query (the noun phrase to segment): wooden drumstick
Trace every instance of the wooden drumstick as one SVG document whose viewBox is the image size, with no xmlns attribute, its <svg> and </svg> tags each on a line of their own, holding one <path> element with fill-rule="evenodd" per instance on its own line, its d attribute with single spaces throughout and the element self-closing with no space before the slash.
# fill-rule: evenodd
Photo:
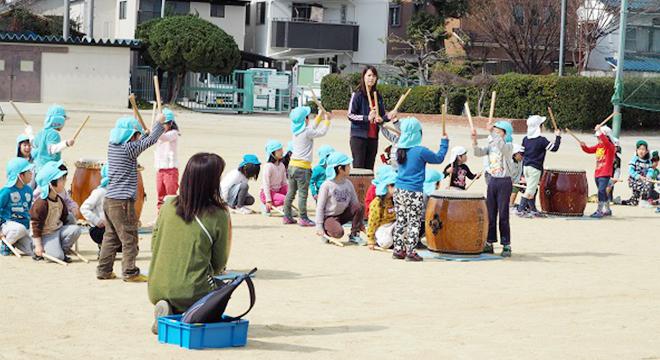
<svg viewBox="0 0 660 360">
<path fill-rule="evenodd" d="M 64 266 L 68 266 L 69 265 L 65 262 L 57 258 L 50 255 L 45 252 L 42 252 L 42 257 L 46 259 L 56 263 Z"/>
<path fill-rule="evenodd" d="M 514 187 L 523 188 L 521 189 L 526 189 L 527 187 L 526 185 L 520 184 L 513 184 Z"/>
<path fill-rule="evenodd" d="M 90 119 L 90 116 L 87 116 L 85 120 L 83 122 L 78 128 L 76 131 L 73 136 L 73 140 L 75 141 L 79 135 L 83 128 Z"/>
<path fill-rule="evenodd" d="M 1 240 L 10 250 L 17 258 L 21 258 L 22 255 L 20 253 L 14 246 L 8 243 L 4 237 L 3 236 Z"/>
<path fill-rule="evenodd" d="M 369 107 L 372 111 L 374 110 L 373 101 L 371 94 L 371 88 L 368 88 L 367 91 L 367 95 L 369 103 Z M 375 94 L 376 94 L 375 90 L 374 93 Z"/>
<path fill-rule="evenodd" d="M 139 122 L 145 131 L 148 131 L 149 129 L 144 122 L 144 121 L 140 114 L 136 103 L 135 97 L 134 93 L 129 96 L 129 100 L 131 104 L 134 115 L 134 116 Z"/>
<path fill-rule="evenodd" d="M 569 129 L 567 128 L 565 129 L 567 133 L 573 137 L 578 143 L 582 143 L 581 140 Z"/>
<path fill-rule="evenodd" d="M 558 128 L 554 114 L 551 108 L 552 107 L 548 107 L 547 109 L 555 131 L 559 129 Z"/>
<path fill-rule="evenodd" d="M 152 125 L 156 120 L 156 115 L 157 105 L 154 101 L 152 109 Z"/>
<path fill-rule="evenodd" d="M 399 136 L 401 135 L 401 132 L 399 130 L 388 124 L 383 124 L 382 126 L 389 131 L 394 133 Z"/>
<path fill-rule="evenodd" d="M 471 130 L 475 130 L 474 125 L 468 102 L 465 102 L 464 107 L 468 120 Z"/>
<path fill-rule="evenodd" d="M 345 245 L 341 242 L 328 236 L 324 235 L 322 235 L 322 238 L 328 242 L 339 247 L 345 247 Z"/>
<path fill-rule="evenodd" d="M 90 263 L 88 262 L 90 261 L 83 256 L 76 250 L 72 249 L 73 254 L 77 257 L 82 261 L 86 263 Z"/>
<path fill-rule="evenodd" d="M 160 89 L 159 80 L 157 75 L 154 75 L 153 80 L 154 78 L 154 85 L 156 98 L 158 111 L 161 112 L 162 112 L 161 96 Z"/>
<path fill-rule="evenodd" d="M 617 112 L 614 112 L 612 113 L 604 120 L 600 123 L 599 122 L 599 126 L 604 126 L 609 120 L 613 118 L 616 113 Z"/>
<path fill-rule="evenodd" d="M 465 190 L 467 191 L 481 176 L 483 172 L 484 171 L 482 171 L 477 174 L 477 175 L 466 188 Z"/>
<path fill-rule="evenodd" d="M 318 107 L 321 112 L 325 113 L 326 111 L 321 102 L 316 96 L 314 91 L 311 87 L 310 89 L 312 96 L 313 102 L 317 104 Z"/>
<path fill-rule="evenodd" d="M 18 115 L 22 120 L 26 126 L 28 126 L 30 125 L 26 118 L 25 117 L 20 111 L 13 101 L 11 99 L 9 102 L 10 104 L 14 109 Z"/>
<path fill-rule="evenodd" d="M 444 137 L 447 133 L 446 132 L 446 119 L 447 107 L 446 103 L 441 105 L 441 116 L 442 130 L 442 134 Z"/>
<path fill-rule="evenodd" d="M 490 106 L 489 115 L 489 123 L 493 123 L 492 122 L 494 116 L 496 97 L 496 91 L 493 91 L 492 93 Z"/>
<path fill-rule="evenodd" d="M 398 112 L 398 110 L 400 107 L 405 101 L 408 96 L 412 90 L 410 87 L 399 99 L 393 110 L 394 112 Z"/>
</svg>

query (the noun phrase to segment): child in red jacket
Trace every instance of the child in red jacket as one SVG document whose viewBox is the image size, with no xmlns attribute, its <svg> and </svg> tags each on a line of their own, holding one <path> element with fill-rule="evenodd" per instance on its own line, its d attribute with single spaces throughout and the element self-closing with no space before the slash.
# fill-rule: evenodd
<svg viewBox="0 0 660 360">
<path fill-rule="evenodd" d="M 598 144 L 589 148 L 584 142 L 580 142 L 581 147 L 584 152 L 591 154 L 596 154 L 596 158 L 597 162 L 595 172 L 595 179 L 598 190 L 598 201 L 599 203 L 597 211 L 590 216 L 596 218 L 601 218 L 605 216 L 611 216 L 612 214 L 609 204 L 607 192 L 607 187 L 613 174 L 613 165 L 616 149 L 615 142 L 612 136 L 612 131 L 609 127 L 597 125 L 595 128 L 595 134 L 599 140 Z"/>
</svg>

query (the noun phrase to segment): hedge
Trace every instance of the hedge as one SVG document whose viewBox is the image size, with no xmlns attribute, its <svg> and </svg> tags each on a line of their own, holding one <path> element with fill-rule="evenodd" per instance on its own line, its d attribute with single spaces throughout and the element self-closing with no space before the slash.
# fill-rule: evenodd
<svg viewBox="0 0 660 360">
<path fill-rule="evenodd" d="M 567 77 L 527 75 L 510 73 L 498 76 L 492 90 L 497 91 L 497 98 L 495 116 L 506 118 L 526 118 L 532 114 L 547 114 L 547 107 L 551 106 L 560 127 L 589 130 L 612 112 L 611 99 L 613 92 L 614 79 L 610 78 Z M 323 102 L 328 110 L 339 109 L 347 109 L 351 94 L 359 82 L 360 74 L 332 74 L 324 77 L 321 86 Z M 439 112 L 441 100 L 440 88 L 434 85 L 414 87 L 400 112 L 432 114 Z M 660 128 L 660 113 L 635 109 L 623 108 L 623 128 L 631 130 Z M 479 89 L 465 87 L 456 89 L 449 99 L 449 112 L 457 115 L 461 113 L 466 99 L 476 106 Z M 392 109 L 405 89 L 399 86 L 382 84 L 377 87 L 384 99 L 386 109 Z M 484 107 L 488 107 L 490 96 L 486 96 Z"/>
</svg>

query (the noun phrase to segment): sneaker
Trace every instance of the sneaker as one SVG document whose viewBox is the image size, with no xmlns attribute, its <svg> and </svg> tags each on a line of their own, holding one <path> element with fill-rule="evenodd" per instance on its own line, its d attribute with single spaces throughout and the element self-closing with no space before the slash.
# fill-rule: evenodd
<svg viewBox="0 0 660 360">
<path fill-rule="evenodd" d="M 397 250 L 393 251 L 392 257 L 393 259 L 397 259 L 401 260 L 406 258 L 406 254 L 404 250 L 395 251 Z"/>
<path fill-rule="evenodd" d="M 619 196 L 618 196 L 612 200 L 613 203 L 617 205 L 621 205 L 622 203 L 621 197 Z"/>
<path fill-rule="evenodd" d="M 158 335 L 158 319 L 161 317 L 171 315 L 173 312 L 171 307 L 169 303 L 164 300 L 160 300 L 155 304 L 154 313 L 154 321 L 151 328 L 151 332 L 155 335 Z"/>
<path fill-rule="evenodd" d="M 100 280 L 110 280 L 118 278 L 114 272 L 109 273 L 111 274 L 101 275 L 97 275 L 97 279 Z"/>
<path fill-rule="evenodd" d="M 509 245 L 505 245 L 502 250 L 501 255 L 503 257 L 511 257 L 512 253 L 511 246 Z"/>
<path fill-rule="evenodd" d="M 547 215 L 544 214 L 538 211 L 531 211 L 530 213 L 531 217 L 536 218 L 547 218 Z"/>
<path fill-rule="evenodd" d="M 353 243 L 360 246 L 364 246 L 368 243 L 366 241 L 362 239 L 359 235 L 349 235 L 349 242 Z"/>
<path fill-rule="evenodd" d="M 298 225 L 299 225 L 303 227 L 313 227 L 317 225 L 314 222 L 307 218 L 300 218 L 298 221 Z"/>
<path fill-rule="evenodd" d="M 526 211 L 522 211 L 516 210 L 516 215 L 521 218 L 533 218 L 533 216 L 530 212 Z"/>
<path fill-rule="evenodd" d="M 64 262 L 67 263 L 67 264 L 72 262 L 72 260 L 69 256 L 65 255 L 63 259 Z"/>
<path fill-rule="evenodd" d="M 253 211 L 250 209 L 246 207 L 241 207 L 236 210 L 238 214 L 244 215 L 248 215 L 253 214 Z"/>
<path fill-rule="evenodd" d="M 290 217 L 284 216 L 282 222 L 285 225 L 295 224 L 296 223 L 295 220 Z"/>
<path fill-rule="evenodd" d="M 657 207 L 655 211 L 655 213 L 660 213 L 660 207 Z"/>
<path fill-rule="evenodd" d="M 148 277 L 142 274 L 140 274 L 133 276 L 124 278 L 123 280 L 124 282 L 137 283 L 143 283 L 148 281 Z"/>
<path fill-rule="evenodd" d="M 494 254 L 494 249 L 492 243 L 486 242 L 486 243 L 483 248 L 482 253 L 490 254 Z"/>
<path fill-rule="evenodd" d="M 423 261 L 423 259 L 418 253 L 414 251 L 410 251 L 406 256 L 405 261 L 412 262 L 419 262 Z"/>
<path fill-rule="evenodd" d="M 422 243 L 421 239 L 416 245 L 415 248 L 417 250 L 424 250 L 428 249 L 428 247 Z"/>
<path fill-rule="evenodd" d="M 612 211 L 610 210 L 605 210 L 607 211 L 603 211 L 602 213 L 604 217 L 607 217 L 612 216 Z"/>
<path fill-rule="evenodd" d="M 593 218 L 601 218 L 605 215 L 599 210 L 598 210 L 592 214 L 591 215 L 590 217 Z"/>
</svg>

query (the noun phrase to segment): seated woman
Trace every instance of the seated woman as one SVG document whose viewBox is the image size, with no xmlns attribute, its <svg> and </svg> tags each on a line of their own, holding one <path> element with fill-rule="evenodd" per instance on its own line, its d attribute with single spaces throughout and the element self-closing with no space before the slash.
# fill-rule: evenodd
<svg viewBox="0 0 660 360">
<path fill-rule="evenodd" d="M 157 317 L 186 311 L 193 304 L 216 287 L 214 276 L 219 274 L 224 270 L 229 256 L 231 241 L 231 223 L 226 204 L 222 200 L 219 192 L 221 175 L 225 167 L 225 162 L 220 156 L 210 153 L 198 153 L 190 158 L 183 174 L 178 196 L 167 199 L 161 208 L 153 231 L 152 242 L 152 257 L 149 270 L 148 291 L 150 300 L 155 306 L 155 321 L 151 331 L 157 334 Z"/>
</svg>

